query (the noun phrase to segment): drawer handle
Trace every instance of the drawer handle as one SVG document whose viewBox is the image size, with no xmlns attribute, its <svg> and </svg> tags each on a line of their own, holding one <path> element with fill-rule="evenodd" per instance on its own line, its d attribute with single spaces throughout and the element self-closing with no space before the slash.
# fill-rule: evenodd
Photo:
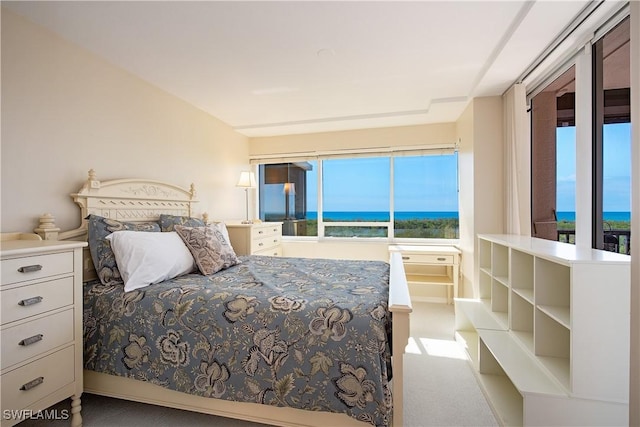
<svg viewBox="0 0 640 427">
<path fill-rule="evenodd" d="M 438 257 L 437 260 L 440 261 L 444 261 L 447 259 L 443 257 Z"/>
<path fill-rule="evenodd" d="M 19 388 L 24 391 L 29 390 L 43 383 L 45 378 L 41 376 L 33 380 L 26 383 Z"/>
<path fill-rule="evenodd" d="M 259 233 L 257 234 L 263 234 L 263 231 L 261 230 L 257 232 Z"/>
<path fill-rule="evenodd" d="M 26 307 L 27 306 L 33 305 L 42 302 L 43 298 L 44 297 L 38 296 L 30 298 L 24 299 L 18 302 L 18 305 Z"/>
<path fill-rule="evenodd" d="M 22 273 L 25 273 L 39 271 L 43 269 L 42 265 L 28 265 L 30 266 L 25 266 L 18 268 L 18 271 Z"/>
<path fill-rule="evenodd" d="M 408 256 L 402 256 L 402 259 L 405 260 L 410 260 L 410 257 Z"/>
<path fill-rule="evenodd" d="M 262 242 L 257 245 L 259 246 L 263 246 L 264 244 Z"/>
<path fill-rule="evenodd" d="M 38 334 L 31 337 L 27 338 L 24 339 L 19 342 L 19 345 L 23 346 L 27 346 L 33 344 L 42 340 L 43 338 L 43 334 Z"/>
</svg>

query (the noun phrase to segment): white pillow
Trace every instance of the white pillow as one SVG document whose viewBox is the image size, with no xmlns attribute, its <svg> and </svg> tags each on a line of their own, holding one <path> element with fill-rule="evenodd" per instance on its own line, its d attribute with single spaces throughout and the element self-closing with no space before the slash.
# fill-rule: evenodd
<svg viewBox="0 0 640 427">
<path fill-rule="evenodd" d="M 124 290 L 127 292 L 192 272 L 196 267 L 193 257 L 183 241 L 176 232 L 147 232 L 123 230 L 114 232 L 106 237 L 110 242 L 121 275 L 124 281 Z"/>
<path fill-rule="evenodd" d="M 229 235 L 228 230 L 225 223 L 223 222 L 215 222 L 213 225 L 217 227 L 220 232 L 221 232 L 227 243 L 231 246 L 231 243 Z"/>
</svg>

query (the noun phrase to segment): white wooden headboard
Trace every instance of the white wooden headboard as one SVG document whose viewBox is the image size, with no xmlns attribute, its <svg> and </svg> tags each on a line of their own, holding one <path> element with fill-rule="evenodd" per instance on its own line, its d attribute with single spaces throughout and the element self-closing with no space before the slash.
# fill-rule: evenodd
<svg viewBox="0 0 640 427">
<path fill-rule="evenodd" d="M 55 224 L 54 217 L 50 214 L 45 214 L 40 217 L 40 224 L 34 231 L 45 240 L 55 240 L 86 239 L 87 229 L 87 215 L 92 214 L 121 221 L 139 222 L 144 221 L 156 221 L 161 214 L 167 214 L 185 216 L 194 216 L 193 204 L 197 202 L 195 189 L 193 183 L 188 191 L 178 186 L 158 181 L 139 179 L 123 179 L 104 181 L 97 180 L 95 171 L 91 169 L 88 173 L 88 179 L 79 191 L 71 194 L 72 198 L 80 207 L 81 226 L 76 229 L 62 232 Z"/>
<path fill-rule="evenodd" d="M 99 181 L 96 177 L 96 172 L 92 168 L 88 173 L 88 179 L 79 191 L 71 194 L 72 198 L 80 207 L 81 226 L 75 229 L 61 232 L 56 225 L 52 214 L 44 214 L 39 219 L 39 226 L 33 231 L 46 240 L 87 240 L 88 222 L 85 218 L 91 214 L 122 221 L 134 222 L 155 221 L 163 214 L 186 216 L 194 216 L 194 208 L 193 204 L 197 202 L 195 189 L 193 183 L 188 191 L 175 185 L 158 181 L 139 179 L 123 179 L 104 181 Z M 85 281 L 92 266 L 88 249 L 84 253 Z"/>
</svg>

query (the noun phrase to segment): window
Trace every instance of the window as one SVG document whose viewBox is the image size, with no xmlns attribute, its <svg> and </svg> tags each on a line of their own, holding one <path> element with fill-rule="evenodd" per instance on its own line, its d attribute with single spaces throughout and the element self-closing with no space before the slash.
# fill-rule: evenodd
<svg viewBox="0 0 640 427">
<path fill-rule="evenodd" d="M 426 238 L 453 239 L 459 238 L 458 207 L 457 153 L 438 154 L 434 151 L 427 154 L 422 152 L 350 157 L 320 157 L 316 160 L 271 164 L 260 164 L 259 204 L 260 208 L 259 217 L 266 221 L 282 221 L 284 236 L 316 236 L 329 238 L 346 237 L 397 239 Z"/>
<path fill-rule="evenodd" d="M 570 68 L 548 85 L 532 99 L 532 232 L 533 236 L 550 240 L 558 240 L 575 244 L 576 162 L 575 82 L 575 65 Z"/>
<path fill-rule="evenodd" d="M 631 183 L 630 52 L 630 21 L 628 15 L 593 44 L 589 65 L 584 54 L 579 57 L 580 64 L 592 67 L 591 80 L 579 82 L 578 96 L 590 89 L 592 96 L 592 118 L 576 124 L 575 113 L 576 96 L 575 65 L 571 67 L 535 95 L 531 100 L 532 138 L 532 234 L 537 237 L 574 243 L 576 218 L 580 220 L 589 214 L 592 219 L 591 230 L 578 230 L 582 236 L 591 236 L 593 248 L 629 254 L 631 243 L 630 229 Z M 576 158 L 592 158 L 591 169 L 592 182 L 576 182 Z M 576 210 L 576 192 L 583 196 L 582 200 L 591 200 L 590 206 L 582 205 Z M 583 135 L 581 141 L 576 141 L 576 129 Z"/>
<path fill-rule="evenodd" d="M 594 177 L 593 247 L 628 254 L 630 250 L 631 141 L 630 112 L 630 21 L 628 17 L 593 45 L 593 62 L 594 96 L 593 141 Z"/>
<path fill-rule="evenodd" d="M 390 157 L 366 157 L 364 158 L 325 159 L 322 164 L 322 183 L 323 207 L 322 218 L 324 225 L 324 237 L 388 237 L 388 227 L 390 219 Z"/>
<path fill-rule="evenodd" d="M 458 198 L 457 153 L 440 155 L 394 157 L 394 235 L 398 238 L 436 238 L 457 239 L 459 235 Z"/>
<path fill-rule="evenodd" d="M 259 165 L 259 218 L 264 221 L 283 221 L 283 235 L 304 236 L 317 236 L 316 198 L 317 168 L 317 161 L 302 161 L 291 163 L 265 164 Z"/>
<path fill-rule="evenodd" d="M 576 188 L 576 131 L 575 126 L 557 127 L 556 132 L 556 210 L 558 240 L 565 242 L 575 244 Z"/>
</svg>

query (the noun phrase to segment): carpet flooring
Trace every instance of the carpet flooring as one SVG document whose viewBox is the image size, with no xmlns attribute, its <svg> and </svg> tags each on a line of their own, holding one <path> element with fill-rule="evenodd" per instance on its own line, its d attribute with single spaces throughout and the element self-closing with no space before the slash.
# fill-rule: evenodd
<svg viewBox="0 0 640 427">
<path fill-rule="evenodd" d="M 411 317 L 411 339 L 405 356 L 404 393 L 404 424 L 408 427 L 451 426 L 498 426 L 497 422 L 476 381 L 465 353 L 454 340 L 454 311 L 452 305 L 416 302 Z M 190 426 L 257 427 L 265 426 L 260 424 L 167 408 L 88 394 L 83 394 L 82 399 L 83 426 L 88 427 L 159 427 Z M 34 420 L 25 420 L 18 427 L 67 427 L 70 421 Z M 61 411 L 70 407 L 67 399 L 51 408 Z"/>
</svg>

